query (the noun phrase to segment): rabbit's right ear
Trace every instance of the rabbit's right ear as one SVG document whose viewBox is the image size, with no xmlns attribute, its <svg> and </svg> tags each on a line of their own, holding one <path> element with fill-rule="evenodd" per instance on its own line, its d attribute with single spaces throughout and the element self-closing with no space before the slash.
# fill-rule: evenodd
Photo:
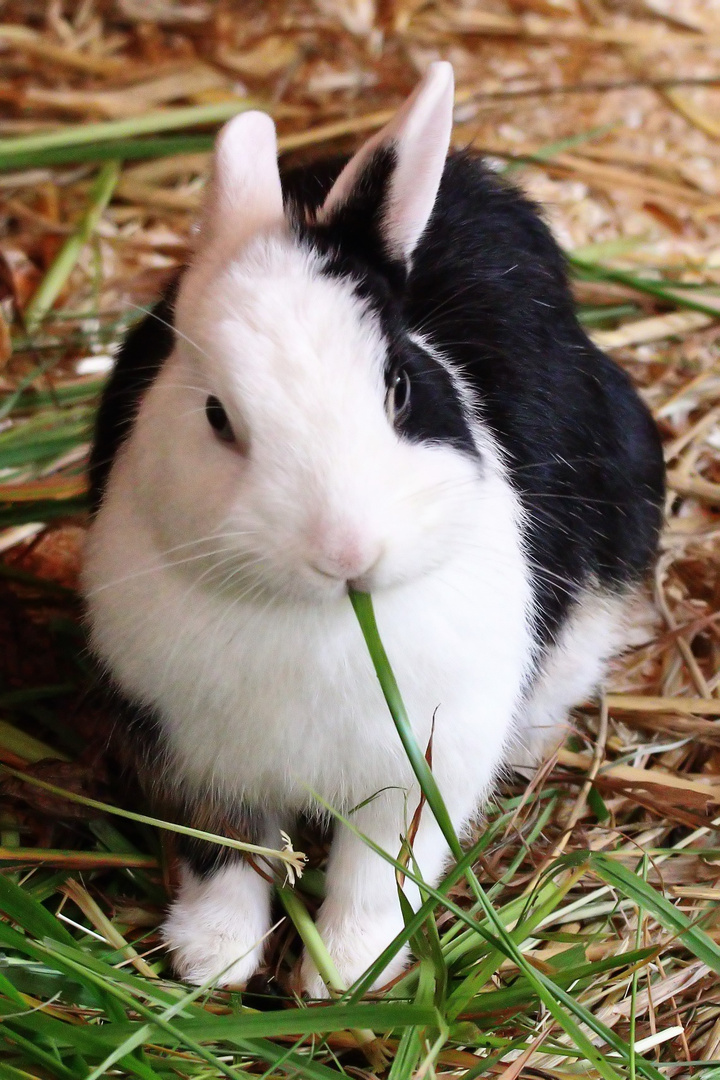
<svg viewBox="0 0 720 1080">
<path fill-rule="evenodd" d="M 376 236 L 386 256 L 407 263 L 430 218 L 437 196 L 449 147 L 453 120 L 454 87 L 453 70 L 449 62 L 438 61 L 430 65 L 423 79 L 388 124 L 365 143 L 346 165 L 333 185 L 317 215 L 318 225 L 337 225 L 368 237 Z"/>
<path fill-rule="evenodd" d="M 283 222 L 283 201 L 278 163 L 275 126 L 270 116 L 258 111 L 248 111 L 236 116 L 223 127 L 216 141 L 211 170 L 199 232 L 198 246 L 202 248 L 208 245 L 237 245 L 257 232 Z"/>
</svg>

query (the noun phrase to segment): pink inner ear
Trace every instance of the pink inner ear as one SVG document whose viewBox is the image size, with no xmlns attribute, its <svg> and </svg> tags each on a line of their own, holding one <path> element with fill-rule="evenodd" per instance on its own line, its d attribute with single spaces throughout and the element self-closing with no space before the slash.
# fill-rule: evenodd
<svg viewBox="0 0 720 1080">
<path fill-rule="evenodd" d="M 348 199 L 371 156 L 380 147 L 392 145 L 397 155 L 397 162 L 382 217 L 382 228 L 389 253 L 403 259 L 409 259 L 429 219 L 437 194 L 450 142 L 454 96 L 454 82 L 452 66 L 446 62 L 437 62 L 430 65 L 423 79 L 389 123 L 362 146 L 341 172 L 318 214 L 318 222 L 327 221 L 335 210 Z"/>
<path fill-rule="evenodd" d="M 232 119 L 221 131 L 216 143 L 212 166 L 212 177 L 207 191 L 201 238 L 205 243 L 238 244 L 264 229 L 275 226 L 283 220 L 283 200 L 277 156 L 277 144 L 274 122 L 268 114 L 249 110 Z"/>
</svg>

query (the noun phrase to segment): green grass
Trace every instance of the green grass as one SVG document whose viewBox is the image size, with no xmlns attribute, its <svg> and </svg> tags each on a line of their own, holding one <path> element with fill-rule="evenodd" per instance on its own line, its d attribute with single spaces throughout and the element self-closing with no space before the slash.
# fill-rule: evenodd
<svg viewBox="0 0 720 1080">
<path fill-rule="evenodd" d="M 254 103 L 250 99 L 238 98 L 232 101 L 214 104 L 182 107 L 150 112 L 143 116 L 136 116 L 126 119 L 68 125 L 52 132 L 0 139 L 0 170 L 32 167 L 48 163 L 42 156 L 50 151 L 63 152 L 82 147 L 103 147 L 108 144 L 121 144 L 125 139 L 204 125 L 217 125 L 252 107 Z M 66 158 L 63 160 L 84 160 L 81 158 Z"/>
<path fill-rule="evenodd" d="M 616 903 L 629 900 L 646 919 L 667 930 L 686 953 L 720 974 L 719 946 L 646 881 L 643 858 L 637 874 L 615 855 L 580 851 L 554 860 L 530 889 L 517 889 L 513 866 L 489 889 L 475 873 L 474 864 L 495 848 L 518 809 L 519 799 L 499 799 L 471 851 L 463 852 L 421 748 L 417 744 L 375 622 L 370 597 L 355 594 L 351 598 L 389 707 L 388 723 L 394 722 L 426 799 L 458 861 L 438 887 L 429 886 L 392 852 L 377 852 L 419 885 L 425 902 L 416 914 L 408 909 L 405 929 L 354 987 L 342 988 L 311 921 L 301 882 L 279 889 L 286 913 L 340 999 L 316 1006 L 287 997 L 283 1008 L 263 1011 L 240 994 L 182 987 L 170 977 L 163 954 L 149 953 L 144 974 L 134 969 L 143 950 L 143 935 L 123 925 L 122 905 L 152 910 L 162 892 L 156 863 L 134 860 L 138 839 L 148 841 L 159 859 L 151 834 L 122 834 L 100 817 L 92 821 L 98 867 L 77 872 L 40 866 L 35 851 L 22 871 L 17 848 L 0 881 L 0 1001 L 5 1049 L 0 1076 L 46 1076 L 82 1080 L 113 1074 L 145 1078 L 239 1076 L 245 1072 L 329 1079 L 358 1066 L 399 1080 L 450 1068 L 467 1077 L 494 1076 L 496 1064 L 532 1044 L 542 1015 L 544 1036 L 535 1048 L 557 1063 L 548 1076 L 661 1079 L 662 1068 L 601 1022 L 587 1003 L 598 985 L 625 987 L 636 996 L 639 979 L 650 978 L 658 946 L 643 947 L 638 921 L 632 948 L 589 963 L 583 948 L 611 925 L 600 918 L 540 966 L 526 952 L 552 940 L 552 921 L 582 880 L 593 879 L 611 886 Z M 407 939 L 411 941 L 418 962 L 383 1000 L 362 1001 L 362 992 Z M 547 789 L 530 801 L 521 829 L 520 862 L 547 819 L 557 795 Z M 69 793 L 65 798 L 125 818 L 129 827 L 161 823 Z M 62 790 L 33 778 L 32 784 L 62 795 Z M 112 914 L 91 917 L 98 900 Z M 123 854 L 127 857 L 126 878 L 118 876 Z"/>
</svg>

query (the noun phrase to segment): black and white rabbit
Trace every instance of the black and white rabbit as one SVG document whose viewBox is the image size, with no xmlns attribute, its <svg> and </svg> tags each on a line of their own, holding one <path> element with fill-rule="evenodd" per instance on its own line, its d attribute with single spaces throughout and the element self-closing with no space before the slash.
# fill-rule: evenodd
<svg viewBox="0 0 720 1080">
<path fill-rule="evenodd" d="M 347 595 L 348 586 L 372 592 L 381 633 L 421 746 L 433 735 L 433 770 L 459 832 L 471 821 L 502 767 L 532 758 L 601 680 L 609 657 L 623 645 L 628 603 L 653 559 L 661 516 L 663 474 L 658 435 L 627 376 L 592 345 L 576 321 L 561 253 L 531 205 L 468 153 L 448 154 L 453 106 L 452 68 L 436 62 L 393 120 L 348 162 L 307 167 L 280 178 L 273 121 L 259 112 L 239 115 L 220 133 L 196 253 L 177 286 L 127 338 L 101 404 L 91 467 L 95 511 L 83 570 L 92 648 L 125 703 L 126 736 L 164 809 L 189 823 L 245 831 L 254 841 L 277 847 L 281 828 L 318 795 L 351 816 L 357 827 L 394 855 L 419 799 L 414 779 L 379 689 Z M 163 930 L 180 977 L 243 984 L 260 964 L 270 921 L 271 886 L 246 860 L 210 845 L 185 846 L 182 879 Z M 318 927 L 344 982 L 352 983 L 403 926 L 393 869 L 342 826 L 334 835 Z M 425 811 L 413 846 L 424 879 L 438 880 L 449 852 L 430 812 Z M 327 991 L 307 957 L 301 979 L 310 995 Z M 396 976 L 408 959 L 403 951 L 380 980 Z"/>
</svg>

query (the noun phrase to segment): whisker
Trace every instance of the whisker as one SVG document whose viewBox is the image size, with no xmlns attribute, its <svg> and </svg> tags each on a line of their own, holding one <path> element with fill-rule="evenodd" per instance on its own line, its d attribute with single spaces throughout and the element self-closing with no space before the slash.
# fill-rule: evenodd
<svg viewBox="0 0 720 1080">
<path fill-rule="evenodd" d="M 129 305 L 139 311 L 144 312 L 146 316 L 153 318 L 160 323 L 165 326 L 192 346 L 200 354 L 212 362 L 213 357 L 203 349 L 194 341 L 181 331 L 173 324 L 164 319 L 153 310 L 145 308 L 140 305 L 134 304 Z"/>
<path fill-rule="evenodd" d="M 89 591 L 86 595 L 90 597 L 113 587 L 146 575 L 181 566 L 203 559 L 212 558 L 216 555 L 230 552 L 233 557 L 239 553 L 235 549 L 226 547 L 209 552 L 204 552 L 179 560 L 171 560 L 158 563 L 150 567 L 146 567 L 119 578 L 104 583 Z"/>
</svg>

